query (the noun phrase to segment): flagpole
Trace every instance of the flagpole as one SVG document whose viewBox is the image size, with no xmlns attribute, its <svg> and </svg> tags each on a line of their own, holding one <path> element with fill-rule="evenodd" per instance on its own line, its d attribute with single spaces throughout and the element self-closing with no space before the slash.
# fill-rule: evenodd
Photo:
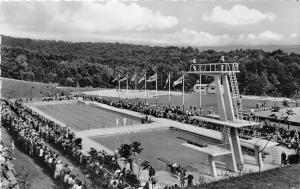
<svg viewBox="0 0 300 189">
<path fill-rule="evenodd" d="M 158 93 L 157 88 L 157 82 L 158 76 L 156 72 L 156 107 L 157 105 L 157 97 Z"/>
<path fill-rule="evenodd" d="M 128 97 L 128 76 L 126 72 L 126 79 L 127 91 L 127 99 Z"/>
<path fill-rule="evenodd" d="M 183 79 L 182 83 L 183 81 L 182 86 L 182 98 L 183 102 L 182 100 L 183 106 L 183 113 L 184 111 L 184 73 L 183 75 Z"/>
<path fill-rule="evenodd" d="M 120 89 L 121 91 L 120 86 L 120 72 L 118 75 L 119 90 L 119 99 L 120 97 Z"/>
<path fill-rule="evenodd" d="M 168 93 L 169 97 L 169 109 L 170 107 L 170 85 L 171 81 L 170 78 L 170 74 L 169 72 L 168 76 L 169 90 L 169 95 Z"/>
<path fill-rule="evenodd" d="M 135 73 L 136 74 L 135 79 L 135 95 L 137 92 L 137 74 Z"/>
<path fill-rule="evenodd" d="M 145 79 L 145 99 L 147 97 L 146 84 L 146 71 L 144 77 L 145 77 L 144 81 Z"/>
<path fill-rule="evenodd" d="M 199 82 L 200 86 L 199 95 L 199 105 L 200 115 L 201 113 L 202 99 L 201 100 L 202 96 L 202 92 L 201 79 L 201 75 L 199 75 Z"/>
</svg>

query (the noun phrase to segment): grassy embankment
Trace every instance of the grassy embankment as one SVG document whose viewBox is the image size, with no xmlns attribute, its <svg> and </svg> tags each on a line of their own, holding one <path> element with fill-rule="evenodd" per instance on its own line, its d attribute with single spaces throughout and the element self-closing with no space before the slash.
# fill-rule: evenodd
<svg viewBox="0 0 300 189">
<path fill-rule="evenodd" d="M 249 174 L 239 177 L 235 177 L 220 181 L 212 183 L 201 185 L 193 188 L 196 189 L 222 189 L 226 188 L 235 189 L 248 188 L 259 189 L 263 188 L 276 189 L 300 189 L 300 164 L 295 164 L 286 167 L 274 169 L 259 173 L 253 173 Z"/>
<path fill-rule="evenodd" d="M 43 97 L 52 96 L 61 92 L 63 91 L 67 91 L 62 89 L 57 89 L 54 85 L 42 83 L 24 81 L 12 79 L 4 78 L 1 77 L 0 79 L 1 85 L 0 83 L 1 89 L 1 96 L 7 98 L 20 98 Z"/>
</svg>

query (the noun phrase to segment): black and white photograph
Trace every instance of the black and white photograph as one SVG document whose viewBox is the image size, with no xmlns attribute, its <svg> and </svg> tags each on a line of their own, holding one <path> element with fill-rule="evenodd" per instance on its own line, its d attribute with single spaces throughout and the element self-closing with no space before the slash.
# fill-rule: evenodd
<svg viewBox="0 0 300 189">
<path fill-rule="evenodd" d="M 94 0 L 1 0 L 0 5 L 1 55 L 0 62 L 0 164 L 0 189 L 293 189 L 300 189 L 300 2 L 295 0 Z"/>
</svg>

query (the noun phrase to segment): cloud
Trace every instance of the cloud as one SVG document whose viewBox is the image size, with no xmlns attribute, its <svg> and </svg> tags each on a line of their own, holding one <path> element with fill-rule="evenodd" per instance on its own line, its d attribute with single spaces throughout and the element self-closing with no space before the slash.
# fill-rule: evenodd
<svg viewBox="0 0 300 189">
<path fill-rule="evenodd" d="M 248 34 L 232 35 L 224 33 L 225 34 L 214 34 L 204 31 L 198 31 L 191 29 L 184 28 L 173 33 L 172 34 L 148 37 L 149 38 L 153 38 L 153 42 L 154 41 L 167 44 L 176 45 L 181 45 L 204 46 L 211 46 L 234 45 L 245 45 L 252 44 L 250 45 L 272 44 L 276 44 L 280 43 L 285 39 L 284 35 L 274 32 L 268 30 L 257 34 L 249 33 Z"/>
<path fill-rule="evenodd" d="M 266 20 L 273 21 L 276 17 L 276 15 L 272 13 L 263 13 L 258 10 L 254 9 L 249 9 L 248 7 L 238 4 L 236 4 L 229 10 L 224 9 L 220 6 L 218 6 L 214 7 L 210 15 L 203 14 L 203 20 L 208 21 L 210 21 L 214 23 L 222 23 L 234 26 L 243 25 L 253 24 L 258 23 L 264 20 Z"/>
<path fill-rule="evenodd" d="M 297 33 L 293 33 L 289 36 L 292 38 L 295 38 L 299 35 Z"/>
<path fill-rule="evenodd" d="M 15 32 L 19 31 L 28 31 L 43 32 L 47 33 L 51 32 L 62 33 L 62 32 L 69 33 L 84 32 L 95 33 L 99 33 L 125 31 L 142 31 L 147 29 L 162 30 L 170 28 L 177 25 L 178 21 L 176 17 L 163 15 L 159 12 L 141 6 L 134 2 L 106 1 L 108 2 L 26 2 L 8 2 L 2 3 L 3 9 L 3 30 Z"/>
<path fill-rule="evenodd" d="M 202 31 L 196 31 L 191 29 L 187 29 L 185 28 L 174 33 L 176 34 L 172 35 L 172 37 L 174 40 L 175 41 L 179 41 L 183 44 L 191 44 L 200 46 L 203 45 L 223 45 L 229 42 L 230 40 L 229 34 L 215 35 L 208 32 Z"/>
<path fill-rule="evenodd" d="M 268 30 L 258 34 L 254 34 L 240 35 L 239 38 L 243 40 L 248 40 L 250 44 L 251 43 L 257 43 L 257 44 L 269 42 L 270 43 L 276 41 L 278 41 L 277 42 L 282 40 L 284 36 L 281 34 L 279 34 Z"/>
</svg>

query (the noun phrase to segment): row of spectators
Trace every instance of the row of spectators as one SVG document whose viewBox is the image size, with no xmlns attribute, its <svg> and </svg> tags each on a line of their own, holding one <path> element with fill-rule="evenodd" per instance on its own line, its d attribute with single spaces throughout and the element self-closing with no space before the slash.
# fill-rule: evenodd
<svg viewBox="0 0 300 189">
<path fill-rule="evenodd" d="M 1 140 L 0 143 L 0 165 L 1 163 L 0 172 L 0 188 L 3 189 L 20 189 L 19 184 L 17 180 L 17 174 L 14 169 L 13 165 L 11 162 L 12 158 L 8 151 L 8 147 L 7 149 L 2 142 Z"/>
<path fill-rule="evenodd" d="M 2 108 L 1 112 L 2 118 L 2 124 L 13 136 L 16 141 L 16 144 L 30 156 L 38 161 L 42 166 L 47 167 L 55 179 L 60 180 L 64 188 L 78 189 L 87 187 L 85 183 L 82 182 L 83 178 L 80 178 L 73 173 L 70 165 L 64 164 L 59 156 L 47 143 L 62 151 L 64 155 L 68 156 L 74 160 L 86 175 L 89 178 L 93 181 L 94 187 L 115 188 L 129 188 L 128 182 L 139 185 L 139 183 L 133 173 L 125 169 L 121 171 L 117 159 L 118 156 L 114 156 L 107 154 L 103 151 L 96 151 L 95 149 L 91 149 L 89 153 L 87 153 L 81 150 L 81 139 L 75 137 L 75 134 L 71 132 L 69 128 L 60 126 L 38 114 L 25 106 L 19 101 L 12 102 L 2 98 Z"/>
</svg>

